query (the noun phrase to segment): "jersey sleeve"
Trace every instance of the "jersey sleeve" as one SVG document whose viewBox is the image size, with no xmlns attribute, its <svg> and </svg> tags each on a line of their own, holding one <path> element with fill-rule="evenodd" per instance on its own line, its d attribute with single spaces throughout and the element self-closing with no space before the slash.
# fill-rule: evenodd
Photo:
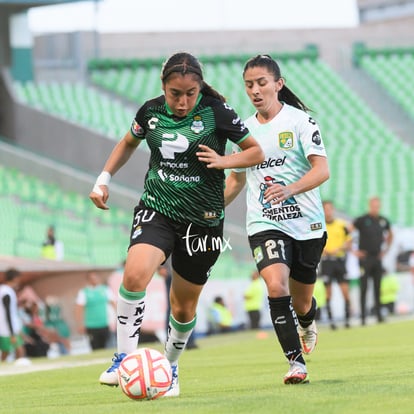
<svg viewBox="0 0 414 414">
<path fill-rule="evenodd" d="M 245 140 L 250 134 L 250 133 L 247 127 L 231 106 L 226 103 L 221 102 L 214 106 L 216 121 L 217 131 L 220 137 L 230 140 L 235 143 L 238 144 Z"/>
<path fill-rule="evenodd" d="M 146 110 L 146 105 L 143 105 L 137 112 L 135 117 L 132 122 L 130 129 L 131 134 L 137 139 L 141 140 L 145 139 L 146 132 L 144 127 L 145 123 L 144 121 L 144 117 Z"/>
<path fill-rule="evenodd" d="M 324 144 L 322 138 L 319 126 L 313 118 L 306 114 L 300 124 L 300 134 L 301 140 L 305 155 L 307 157 L 311 155 L 318 155 L 326 157 L 326 152 Z"/>
</svg>

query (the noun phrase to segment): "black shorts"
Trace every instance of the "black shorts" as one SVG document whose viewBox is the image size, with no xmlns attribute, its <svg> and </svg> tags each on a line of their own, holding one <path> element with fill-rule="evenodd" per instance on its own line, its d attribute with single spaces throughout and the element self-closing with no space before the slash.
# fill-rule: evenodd
<svg viewBox="0 0 414 414">
<path fill-rule="evenodd" d="M 346 277 L 347 273 L 346 268 L 345 258 L 335 258 L 330 258 L 322 259 L 320 267 L 320 276 L 323 281 L 325 285 L 330 285 L 335 281 L 338 283 L 346 283 L 347 281 Z"/>
<path fill-rule="evenodd" d="M 315 284 L 317 273 L 317 269 L 326 240 L 326 231 L 321 238 L 306 240 L 296 240 L 282 232 L 275 230 L 270 230 L 257 233 L 249 237 L 249 242 L 256 265 L 259 272 L 267 266 L 277 263 L 285 263 L 290 269 L 290 277 L 299 282 L 306 284 Z"/>
<path fill-rule="evenodd" d="M 201 285 L 205 284 L 210 274 L 211 269 L 217 260 L 223 248 L 223 219 L 219 226 L 211 227 L 203 227 L 190 223 L 178 223 L 148 207 L 141 203 L 134 208 L 134 217 L 130 235 L 130 247 L 136 244 L 144 243 L 157 247 L 162 250 L 167 258 L 171 255 L 173 269 L 181 276 L 185 279 L 195 284 Z"/>
</svg>

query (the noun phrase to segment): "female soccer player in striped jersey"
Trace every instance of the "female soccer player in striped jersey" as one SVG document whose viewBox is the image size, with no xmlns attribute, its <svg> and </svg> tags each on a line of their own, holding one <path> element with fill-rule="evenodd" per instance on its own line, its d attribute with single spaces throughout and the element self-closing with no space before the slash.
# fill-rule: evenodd
<svg viewBox="0 0 414 414">
<path fill-rule="evenodd" d="M 226 181 L 225 202 L 230 203 L 247 183 L 247 229 L 250 245 L 257 267 L 267 286 L 271 318 L 277 336 L 290 366 L 283 380 L 287 385 L 309 382 L 305 361 L 302 354 L 312 352 L 317 342 L 317 331 L 315 322 L 316 304 L 313 294 L 317 268 L 326 239 L 325 220 L 318 186 L 330 177 L 325 150 L 318 125 L 307 113 L 308 109 L 294 93 L 286 86 L 278 65 L 269 55 L 259 55 L 247 61 L 243 74 L 245 89 L 256 111 L 245 123 L 262 147 L 265 154 L 265 161 L 249 168 L 233 170 Z"/>
<path fill-rule="evenodd" d="M 151 153 L 142 197 L 135 209 L 128 252 L 117 304 L 117 350 L 110 368 L 100 375 L 100 383 L 108 385 L 118 385 L 117 370 L 122 359 L 137 348 L 140 328 L 144 316 L 145 304 L 145 290 L 159 266 L 171 255 L 173 272 L 170 294 L 171 313 L 165 354 L 172 366 L 173 380 L 167 396 L 179 396 L 178 371 L 178 358 L 184 349 L 196 323 L 196 309 L 200 293 L 220 252 L 223 239 L 224 193 L 225 168 L 246 167 L 258 164 L 265 159 L 262 150 L 238 116 L 219 93 L 204 82 L 200 63 L 193 55 L 184 52 L 172 55 L 163 66 L 161 77 L 164 94 L 146 102 L 138 111 L 130 129 L 112 151 L 90 195 L 93 202 L 98 208 L 107 209 L 108 189 L 109 180 L 128 160 L 142 140 L 146 140 Z M 242 151 L 237 154 L 224 155 L 227 139 L 238 145 Z"/>
</svg>

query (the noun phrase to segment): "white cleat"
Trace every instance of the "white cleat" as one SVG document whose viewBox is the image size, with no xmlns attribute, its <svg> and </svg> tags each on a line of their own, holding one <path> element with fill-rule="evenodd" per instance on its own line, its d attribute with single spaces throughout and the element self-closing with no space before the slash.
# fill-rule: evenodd
<svg viewBox="0 0 414 414">
<path fill-rule="evenodd" d="M 303 353 L 306 354 L 310 354 L 315 349 L 317 342 L 318 335 L 317 330 L 316 323 L 314 320 L 308 327 L 304 328 L 298 325 L 298 332 Z"/>
<path fill-rule="evenodd" d="M 164 397 L 178 397 L 180 394 L 180 390 L 178 376 L 178 365 L 173 365 L 171 366 L 172 370 L 172 380 L 171 385 L 169 389 L 163 396 Z"/>
<path fill-rule="evenodd" d="M 105 371 L 102 373 L 99 379 L 99 382 L 104 385 L 113 386 L 118 386 L 119 384 L 118 373 L 118 369 L 120 364 L 127 354 L 125 353 L 115 353 L 113 358 L 112 359 L 113 364 Z"/>
<path fill-rule="evenodd" d="M 289 370 L 285 376 L 284 379 L 284 383 L 287 384 L 302 384 L 309 383 L 309 381 L 306 366 L 300 362 L 292 361 L 293 362 L 289 362 L 290 366 Z"/>
</svg>

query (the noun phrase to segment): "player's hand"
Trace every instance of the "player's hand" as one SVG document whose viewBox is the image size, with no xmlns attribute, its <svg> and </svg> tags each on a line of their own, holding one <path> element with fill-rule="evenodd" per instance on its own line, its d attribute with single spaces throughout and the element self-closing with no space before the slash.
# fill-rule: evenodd
<svg viewBox="0 0 414 414">
<path fill-rule="evenodd" d="M 104 210 L 109 210 L 109 208 L 106 204 L 107 201 L 109 197 L 108 187 L 105 185 L 95 185 L 92 191 L 89 195 L 89 197 L 95 205 L 97 207 Z"/>
<path fill-rule="evenodd" d="M 199 160 L 200 161 L 206 163 L 208 168 L 224 169 L 226 168 L 224 160 L 224 157 L 217 154 L 214 150 L 209 147 L 205 145 L 200 144 L 199 147 L 202 150 L 196 153 L 196 154 Z"/>
<path fill-rule="evenodd" d="M 284 201 L 293 195 L 292 191 L 290 190 L 289 186 L 287 186 L 279 184 L 268 184 L 268 187 L 264 194 L 265 201 L 272 204 L 278 204 Z"/>
</svg>

